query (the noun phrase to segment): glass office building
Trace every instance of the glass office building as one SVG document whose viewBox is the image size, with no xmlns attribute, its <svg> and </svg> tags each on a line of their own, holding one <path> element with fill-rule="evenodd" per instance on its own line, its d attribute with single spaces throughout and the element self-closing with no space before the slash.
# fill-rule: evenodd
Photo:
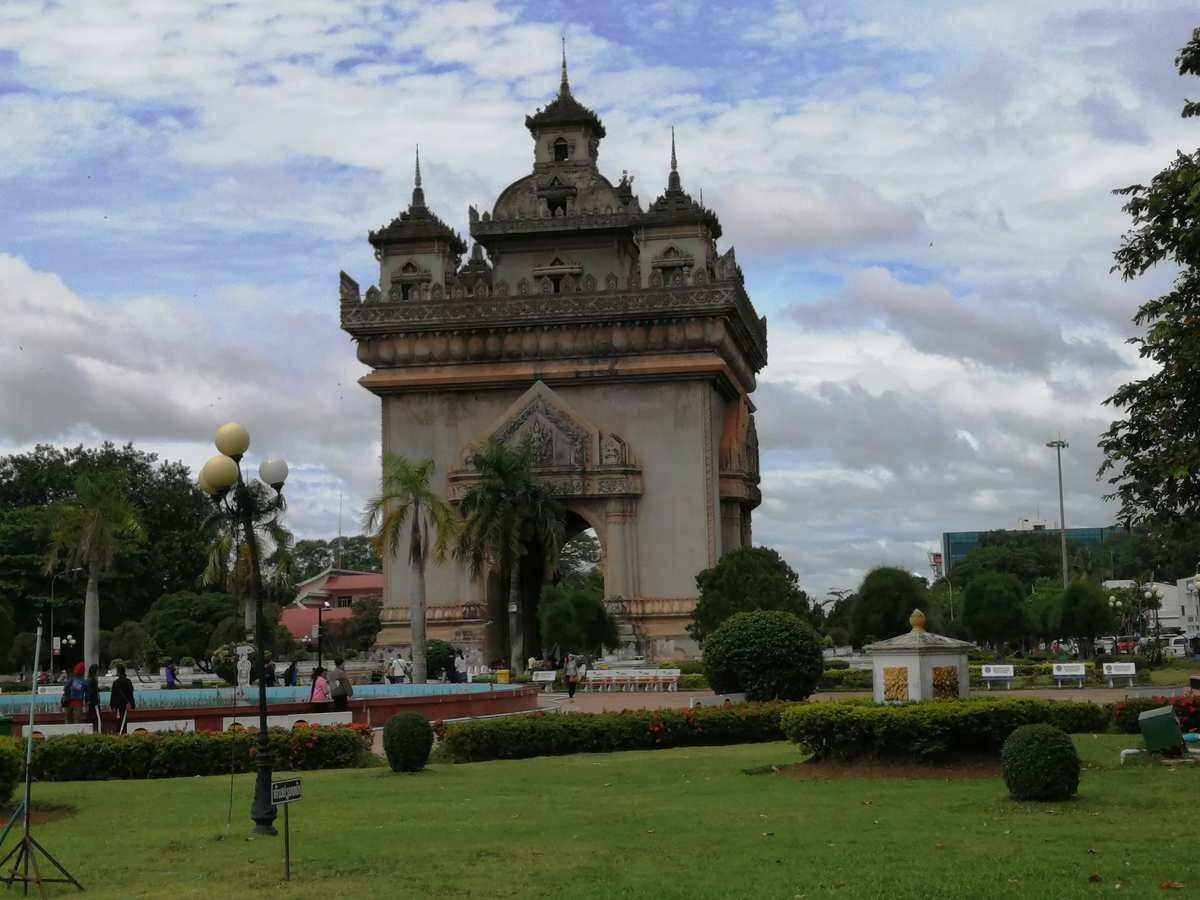
<svg viewBox="0 0 1200 900">
<path fill-rule="evenodd" d="M 948 532 L 942 534 L 943 565 L 947 574 L 951 574 L 956 563 L 960 562 L 968 553 L 979 545 L 983 536 L 990 533 L 1001 532 L 1027 533 L 1031 531 L 1048 533 L 1058 537 L 1058 528 L 1033 527 L 1014 529 L 993 529 L 982 531 Z M 1116 526 L 1097 527 L 1066 528 L 1066 535 L 1068 542 L 1094 547 L 1102 544 L 1116 536 L 1122 529 Z"/>
</svg>

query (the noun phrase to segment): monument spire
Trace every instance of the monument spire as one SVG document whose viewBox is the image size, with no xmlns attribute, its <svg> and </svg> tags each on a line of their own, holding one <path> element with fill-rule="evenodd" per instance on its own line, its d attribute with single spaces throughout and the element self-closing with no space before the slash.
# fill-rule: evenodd
<svg viewBox="0 0 1200 900">
<path fill-rule="evenodd" d="M 670 170 L 668 182 L 668 191 L 681 191 L 681 180 L 678 172 L 676 152 L 674 127 L 672 125 L 671 130 L 671 151 Z"/>
<path fill-rule="evenodd" d="M 416 146 L 415 167 L 415 176 L 411 207 L 415 208 L 425 208 L 425 200 L 422 185 L 420 166 L 419 145 Z"/>
<path fill-rule="evenodd" d="M 561 73 L 560 91 L 560 95 L 570 94 L 568 76 L 565 41 L 565 34 L 561 36 L 562 48 Z"/>
</svg>

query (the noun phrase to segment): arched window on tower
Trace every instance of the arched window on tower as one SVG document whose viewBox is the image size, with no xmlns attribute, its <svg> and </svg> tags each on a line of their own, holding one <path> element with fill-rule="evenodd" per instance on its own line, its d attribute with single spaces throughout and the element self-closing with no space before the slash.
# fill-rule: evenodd
<svg viewBox="0 0 1200 900">
<path fill-rule="evenodd" d="M 564 138 L 560 137 L 553 142 L 554 157 L 555 161 L 566 161 L 569 157 L 569 144 Z"/>
</svg>

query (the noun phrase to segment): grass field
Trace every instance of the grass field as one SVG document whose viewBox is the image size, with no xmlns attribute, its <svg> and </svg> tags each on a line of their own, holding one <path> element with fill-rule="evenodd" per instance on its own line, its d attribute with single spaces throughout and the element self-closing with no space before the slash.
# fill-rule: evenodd
<svg viewBox="0 0 1200 900">
<path fill-rule="evenodd" d="M 1076 737 L 1087 765 L 1077 801 L 1045 806 L 1008 801 L 1001 780 L 814 780 L 743 774 L 743 768 L 796 762 L 796 748 L 783 743 L 436 766 L 419 775 L 398 776 L 385 769 L 306 773 L 303 800 L 292 807 L 293 881 L 281 883 L 281 839 L 246 839 L 251 777 L 237 777 L 233 829 L 223 840 L 229 779 L 35 784 L 35 803 L 73 803 L 76 815 L 39 826 L 36 835 L 84 881 L 89 897 L 230 898 L 260 892 L 274 897 L 697 898 L 703 897 L 1070 898 L 1120 891 L 1121 896 L 1162 896 L 1162 881 L 1183 882 L 1182 896 L 1200 892 L 1200 859 L 1195 852 L 1194 823 L 1200 773 L 1147 766 L 1117 768 L 1117 751 L 1136 739 L 1110 735 Z"/>
</svg>

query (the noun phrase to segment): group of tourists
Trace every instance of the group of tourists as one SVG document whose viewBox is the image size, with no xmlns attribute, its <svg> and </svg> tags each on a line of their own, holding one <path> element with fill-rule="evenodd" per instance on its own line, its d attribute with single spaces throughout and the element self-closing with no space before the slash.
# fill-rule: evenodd
<svg viewBox="0 0 1200 900">
<path fill-rule="evenodd" d="M 319 666 L 313 669 L 310 699 L 314 711 L 323 711 L 328 709 L 331 701 L 335 710 L 342 711 L 347 710 L 349 701 L 353 694 L 353 685 L 344 667 L 344 660 L 337 657 L 334 661 L 334 669 L 328 673 L 324 667 Z"/>
<path fill-rule="evenodd" d="M 95 664 L 85 669 L 84 662 L 78 662 L 65 682 L 61 702 L 65 721 L 70 724 L 90 723 L 93 731 L 101 731 L 101 703 L 99 681 L 99 666 Z M 115 715 L 119 723 L 118 730 L 123 730 L 127 711 L 136 707 L 132 681 L 127 677 L 125 665 L 117 665 L 115 678 L 110 689 L 109 707 Z"/>
</svg>

